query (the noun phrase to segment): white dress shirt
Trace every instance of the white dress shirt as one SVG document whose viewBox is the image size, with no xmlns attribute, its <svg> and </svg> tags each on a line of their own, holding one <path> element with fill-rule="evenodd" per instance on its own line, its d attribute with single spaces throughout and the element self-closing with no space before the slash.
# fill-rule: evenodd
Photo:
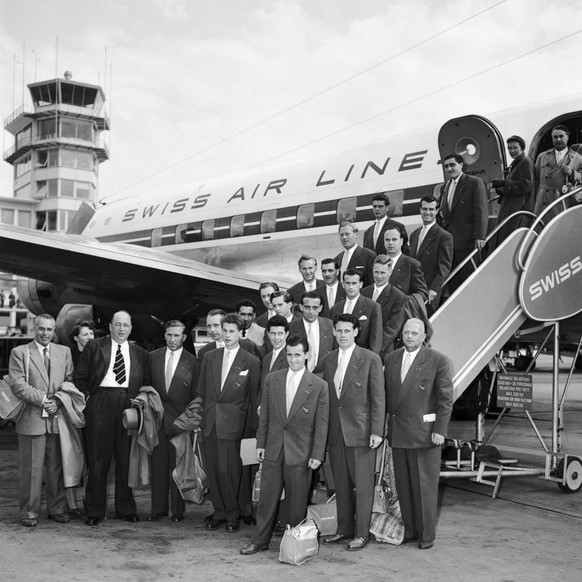
<svg viewBox="0 0 582 582">
<path fill-rule="evenodd" d="M 130 368 L 130 357 L 129 342 L 125 341 L 123 344 L 118 344 L 115 340 L 111 339 L 112 349 L 108 370 L 100 385 L 103 387 L 122 387 L 126 388 L 129 386 Z M 124 358 L 124 361 L 126 378 L 124 384 L 119 384 L 116 379 L 116 375 L 113 371 L 117 350 L 119 345 L 121 346 L 121 352 Z"/>
</svg>

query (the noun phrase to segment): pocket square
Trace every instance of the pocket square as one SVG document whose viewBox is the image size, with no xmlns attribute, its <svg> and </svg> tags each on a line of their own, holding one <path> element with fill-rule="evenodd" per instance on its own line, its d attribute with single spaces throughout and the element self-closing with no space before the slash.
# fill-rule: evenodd
<svg viewBox="0 0 582 582">
<path fill-rule="evenodd" d="M 240 376 L 244 376 L 248 375 L 248 369 L 244 369 L 246 370 L 241 370 L 239 373 Z"/>
<path fill-rule="evenodd" d="M 366 320 L 368 319 L 366 315 L 363 315 L 359 317 L 359 320 Z"/>
</svg>

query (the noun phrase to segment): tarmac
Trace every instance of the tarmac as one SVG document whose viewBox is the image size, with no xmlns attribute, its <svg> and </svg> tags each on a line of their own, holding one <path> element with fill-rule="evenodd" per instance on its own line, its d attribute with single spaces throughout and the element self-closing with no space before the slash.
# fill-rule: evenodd
<svg viewBox="0 0 582 582">
<path fill-rule="evenodd" d="M 225 530 L 206 532 L 202 521 L 212 510 L 209 501 L 201 506 L 188 504 L 185 521 L 176 524 L 166 519 L 154 523 L 143 520 L 149 511 L 149 490 L 135 492 L 142 521 L 133 525 L 118 519 L 108 519 L 96 527 L 87 527 L 80 518 L 64 526 L 48 521 L 44 510 L 37 528 L 22 528 L 18 518 L 18 459 L 13 429 L 0 429 L 0 581 L 78 581 L 98 582 L 117 581 L 263 581 L 326 580 L 363 581 L 386 580 L 398 582 L 430 581 L 465 582 L 580 581 L 582 577 L 581 539 L 582 535 L 582 493 L 564 494 L 556 484 L 533 477 L 503 478 L 498 497 L 492 500 L 492 488 L 463 479 L 442 480 L 439 492 L 439 519 L 436 542 L 433 550 L 421 551 L 413 544 L 395 546 L 373 541 L 361 552 L 347 552 L 344 546 L 320 546 L 318 557 L 299 567 L 278 562 L 278 538 L 273 538 L 270 550 L 251 556 L 239 556 L 239 549 L 249 543 L 254 527 L 242 525 L 239 533 L 229 534 Z M 498 447 L 504 458 L 516 458 L 536 468 L 543 468 L 544 456 L 536 436 L 523 414 L 516 413 L 502 421 L 489 443 Z M 565 403 L 563 442 L 563 451 L 582 457 L 582 373 L 576 372 Z M 543 437 L 549 442 L 551 411 L 551 358 L 543 355 L 534 374 L 534 416 L 537 420 Z M 474 434 L 474 423 L 455 421 L 450 426 L 450 436 L 467 439 Z M 565 380 L 570 358 L 564 358 L 561 380 Z M 486 424 L 489 429 L 494 419 L 488 419 Z"/>
</svg>

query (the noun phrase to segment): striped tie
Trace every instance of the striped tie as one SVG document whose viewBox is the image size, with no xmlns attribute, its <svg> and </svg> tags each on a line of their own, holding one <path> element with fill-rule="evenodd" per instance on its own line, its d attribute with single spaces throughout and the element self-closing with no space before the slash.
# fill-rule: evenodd
<svg viewBox="0 0 582 582">
<path fill-rule="evenodd" d="M 121 351 L 121 345 L 118 344 L 118 347 L 116 352 L 115 361 L 113 369 L 117 383 L 121 385 L 125 383 L 126 379 L 126 375 L 124 359 L 123 355 Z"/>
</svg>

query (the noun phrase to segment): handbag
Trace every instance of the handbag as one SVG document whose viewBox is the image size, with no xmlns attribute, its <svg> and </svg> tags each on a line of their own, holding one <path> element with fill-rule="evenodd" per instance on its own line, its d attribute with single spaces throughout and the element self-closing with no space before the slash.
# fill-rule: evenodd
<svg viewBox="0 0 582 582">
<path fill-rule="evenodd" d="M 26 406 L 26 402 L 15 396 L 12 391 L 8 380 L 9 376 L 4 376 L 0 382 L 0 417 L 5 420 L 16 422 L 20 420 Z M 28 384 L 28 373 L 30 354 L 28 345 L 26 349 L 27 354 L 25 366 L 25 380 Z"/>
<path fill-rule="evenodd" d="M 288 525 L 283 535 L 280 546 L 279 553 L 279 561 L 294 565 L 300 565 L 315 557 L 318 553 L 319 546 L 317 537 L 318 533 L 315 523 L 311 518 L 306 517 L 301 523 L 292 528 Z"/>
<path fill-rule="evenodd" d="M 377 483 L 374 488 L 374 495 L 373 500 L 372 513 L 386 513 L 390 505 L 391 494 L 391 490 L 384 480 L 384 476 L 387 442 L 385 439 L 382 448 L 381 466 L 378 475 Z"/>
<path fill-rule="evenodd" d="M 198 442 L 198 432 L 195 432 L 191 453 L 187 457 L 188 466 L 186 471 L 189 476 L 188 479 L 178 480 L 176 470 L 173 471 L 173 477 L 183 499 L 186 501 L 202 504 L 208 487 L 207 476 L 200 460 L 200 450 Z"/>
<path fill-rule="evenodd" d="M 337 530 L 337 505 L 334 493 L 326 503 L 307 506 L 307 517 L 312 519 L 314 522 L 320 535 L 326 536 L 335 534 Z"/>
</svg>

